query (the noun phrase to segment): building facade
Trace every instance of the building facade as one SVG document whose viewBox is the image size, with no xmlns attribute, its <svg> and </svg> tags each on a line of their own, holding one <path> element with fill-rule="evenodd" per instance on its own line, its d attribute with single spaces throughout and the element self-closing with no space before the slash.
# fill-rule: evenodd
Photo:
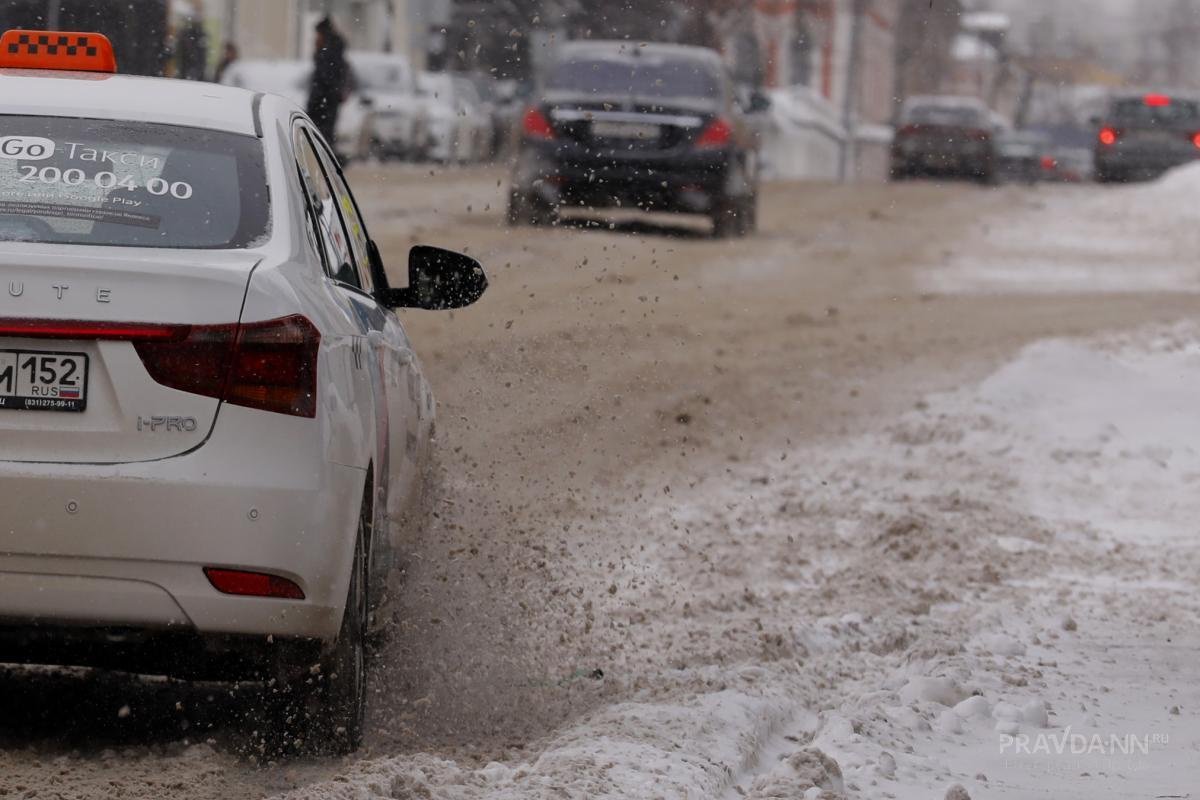
<svg viewBox="0 0 1200 800">
<path fill-rule="evenodd" d="M 242 58 L 293 59 L 311 57 L 313 42 L 313 26 L 323 16 L 330 15 L 347 39 L 351 49 L 398 52 L 407 55 L 419 69 L 424 65 L 430 21 L 436 19 L 439 6 L 448 4 L 448 0 L 204 0 L 185 0 L 198 6 L 216 30 L 221 41 L 235 43 Z"/>
</svg>

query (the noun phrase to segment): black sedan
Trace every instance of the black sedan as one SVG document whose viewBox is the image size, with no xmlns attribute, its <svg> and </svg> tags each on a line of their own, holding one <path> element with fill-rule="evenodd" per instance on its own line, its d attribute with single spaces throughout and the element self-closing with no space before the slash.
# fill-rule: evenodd
<svg viewBox="0 0 1200 800">
<path fill-rule="evenodd" d="M 588 41 L 566 43 L 546 73 L 538 94 L 541 100 L 527 109 L 521 122 L 520 146 L 512 177 L 508 216 L 512 224 L 548 224 L 556 219 L 560 208 L 621 208 L 706 215 L 712 220 L 715 237 L 741 236 L 755 230 L 759 165 L 757 144 L 720 57 L 714 50 L 691 46 Z"/>
</svg>

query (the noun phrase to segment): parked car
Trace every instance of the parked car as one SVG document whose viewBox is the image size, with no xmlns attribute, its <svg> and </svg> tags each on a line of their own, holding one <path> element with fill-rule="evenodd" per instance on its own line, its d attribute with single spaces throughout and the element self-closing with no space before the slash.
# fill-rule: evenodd
<svg viewBox="0 0 1200 800">
<path fill-rule="evenodd" d="M 1050 140 L 1045 134 L 1037 131 L 1022 130 L 1000 133 L 996 139 L 996 172 L 998 180 L 1009 182 L 1034 183 L 1044 178 L 1044 159 L 1050 155 Z"/>
<path fill-rule="evenodd" d="M 405 158 L 414 160 L 424 158 L 428 142 L 426 105 L 419 96 L 415 74 L 408 60 L 402 55 L 391 53 L 352 52 L 347 56 L 354 76 L 356 94 L 370 106 L 369 148 L 372 155 L 382 158 Z"/>
<path fill-rule="evenodd" d="M 418 76 L 418 87 L 425 104 L 429 135 L 426 150 L 428 158 L 441 163 L 467 163 L 481 159 L 484 153 L 485 137 L 490 137 L 491 121 L 478 105 L 478 96 L 470 82 L 447 73 L 427 73 Z"/>
<path fill-rule="evenodd" d="M 1171 168 L 1200 158 L 1200 98 L 1188 95 L 1157 93 L 1121 94 L 1112 96 L 1103 115 L 1093 120 L 1097 127 L 1094 155 L 1096 179 L 1100 182 L 1118 182 L 1156 177 Z"/>
<path fill-rule="evenodd" d="M 540 224 L 552 221 L 561 206 L 614 207 L 706 215 L 712 220 L 714 236 L 746 235 L 756 226 L 759 156 L 756 138 L 746 120 L 721 56 L 708 48 L 661 44 L 641 45 L 625 41 L 567 42 L 544 74 L 537 101 L 523 114 L 521 142 L 512 175 L 508 215 L 511 224 Z"/>
<path fill-rule="evenodd" d="M 1096 179 L 1093 152 L 1086 148 L 1074 147 L 1055 147 L 1043 159 L 1043 175 L 1046 180 L 1070 183 L 1083 183 Z"/>
<path fill-rule="evenodd" d="M 221 79 L 221 84 L 261 92 L 267 92 L 282 95 L 302 107 L 306 106 L 312 70 L 312 62 L 297 60 L 250 60 L 237 60 L 227 68 Z M 336 129 L 335 149 L 342 160 L 357 160 L 369 156 L 371 148 L 372 102 L 355 90 L 341 106 Z"/>
<path fill-rule="evenodd" d="M 987 183 L 992 182 L 996 175 L 996 125 L 994 113 L 977 98 L 950 96 L 917 96 L 907 100 L 902 108 L 891 151 L 891 175 L 894 181 L 923 176 L 950 176 L 971 179 Z"/>
</svg>

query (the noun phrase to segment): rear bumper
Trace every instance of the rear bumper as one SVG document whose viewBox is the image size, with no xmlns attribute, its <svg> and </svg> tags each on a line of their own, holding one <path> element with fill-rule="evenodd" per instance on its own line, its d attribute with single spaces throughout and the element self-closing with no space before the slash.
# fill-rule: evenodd
<svg viewBox="0 0 1200 800">
<path fill-rule="evenodd" d="M 1200 158 L 1200 149 L 1185 151 L 1170 151 L 1146 149 L 1102 149 L 1095 152 L 1095 167 L 1099 174 L 1159 174 L 1175 167 L 1190 163 Z"/>
<path fill-rule="evenodd" d="M 735 155 L 732 150 L 695 151 L 683 155 L 635 157 L 600 154 L 587 157 L 572 153 L 558 153 L 555 149 L 525 144 L 519 153 L 513 176 L 514 189 L 539 196 L 544 202 L 554 205 L 605 207 L 617 206 L 652 210 L 694 213 L 706 213 L 712 209 L 714 197 L 726 192 Z"/>
<path fill-rule="evenodd" d="M 977 148 L 971 149 L 946 149 L 922 151 L 912 151 L 895 148 L 891 156 L 893 173 L 914 174 L 966 174 L 977 175 L 989 173 L 994 169 L 996 159 L 990 150 Z"/>
<path fill-rule="evenodd" d="M 189 454 L 156 462 L 111 465 L 73 465 L 0 462 L 0 506 L 6 510 L 0 533 L 0 629 L 42 628 L 53 630 L 123 629 L 191 636 L 265 636 L 333 641 L 341 621 L 365 471 L 324 461 L 313 421 L 294 418 L 263 420 L 264 413 L 225 406 L 210 442 Z M 206 565 L 275 573 L 298 583 L 306 595 L 303 601 L 224 595 L 213 588 L 202 571 Z M 247 422 L 295 427 L 292 437 L 270 439 L 272 447 L 262 447 L 263 436 L 239 437 Z"/>
</svg>

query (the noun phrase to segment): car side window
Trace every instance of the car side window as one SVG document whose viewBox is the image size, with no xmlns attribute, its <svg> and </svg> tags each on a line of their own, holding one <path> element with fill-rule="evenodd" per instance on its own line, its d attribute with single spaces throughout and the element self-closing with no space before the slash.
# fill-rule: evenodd
<svg viewBox="0 0 1200 800">
<path fill-rule="evenodd" d="M 371 274 L 369 252 L 369 239 L 365 225 L 359 213 L 357 205 L 340 169 L 336 166 L 331 155 L 322 147 L 320 153 L 321 161 L 329 178 L 340 215 L 344 224 L 360 275 L 360 285 L 366 292 L 374 292 L 374 282 Z"/>
<path fill-rule="evenodd" d="M 314 215 L 317 234 L 321 240 L 328 276 L 334 280 L 359 289 L 363 288 L 350 241 L 337 208 L 337 201 L 313 144 L 306 132 L 301 128 L 297 128 L 295 138 L 297 160 L 303 181 L 309 194 L 309 203 Z"/>
<path fill-rule="evenodd" d="M 297 150 L 296 166 L 305 204 L 305 227 L 310 245 L 321 260 L 322 267 L 327 276 L 332 276 L 332 268 L 335 258 L 325 237 L 322 233 L 316 210 L 320 207 L 320 195 L 318 188 L 319 176 L 315 177 L 310 173 L 305 159 L 301 157 L 301 149 L 299 144 L 302 140 L 298 130 L 296 134 Z"/>
</svg>

